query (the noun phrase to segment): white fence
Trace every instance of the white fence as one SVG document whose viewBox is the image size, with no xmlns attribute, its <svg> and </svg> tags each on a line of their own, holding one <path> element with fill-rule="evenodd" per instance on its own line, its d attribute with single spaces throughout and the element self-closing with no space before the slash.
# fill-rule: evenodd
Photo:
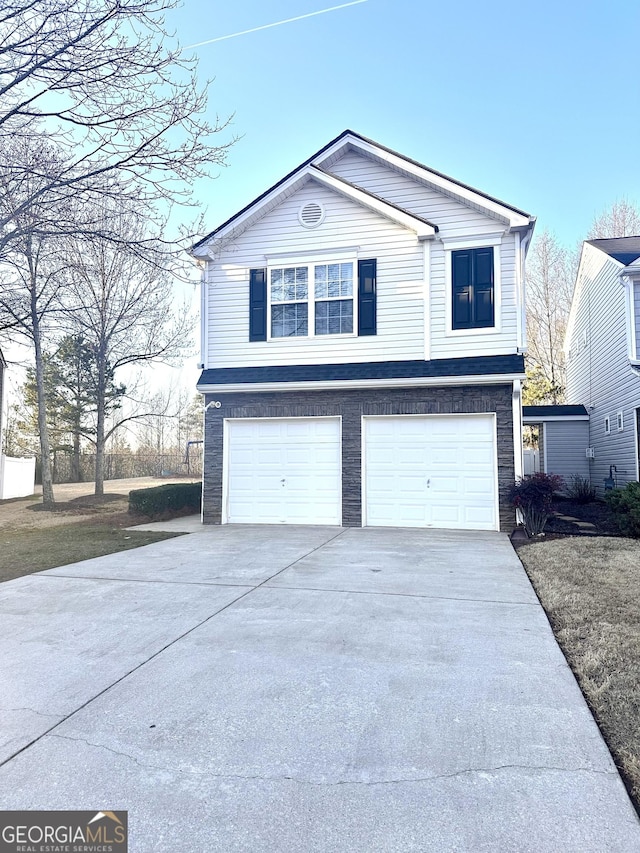
<svg viewBox="0 0 640 853">
<path fill-rule="evenodd" d="M 35 474 L 35 458 L 14 458 L 0 455 L 0 499 L 5 499 L 28 496 L 34 494 Z"/>
<path fill-rule="evenodd" d="M 539 451 L 529 448 L 525 448 L 523 452 L 524 462 L 524 476 L 530 476 L 540 471 Z"/>
</svg>

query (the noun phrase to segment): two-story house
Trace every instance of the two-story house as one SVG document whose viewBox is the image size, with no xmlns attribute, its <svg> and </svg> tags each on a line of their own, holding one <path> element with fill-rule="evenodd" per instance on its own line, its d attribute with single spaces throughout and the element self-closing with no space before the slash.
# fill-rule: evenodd
<svg viewBox="0 0 640 853">
<path fill-rule="evenodd" d="M 565 341 L 565 351 L 567 366 L 567 395 L 569 400 L 585 405 L 589 412 L 589 460 L 591 481 L 601 495 L 604 490 L 605 480 L 610 478 L 619 486 L 639 478 L 640 388 L 640 235 L 620 238 L 590 240 L 583 243 Z"/>
<path fill-rule="evenodd" d="M 195 245 L 192 252 L 202 265 L 202 373 L 197 386 L 206 400 L 203 517 L 205 523 L 296 523 L 355 526 L 369 525 L 511 530 L 515 515 L 508 501 L 508 487 L 522 471 L 520 387 L 524 374 L 524 260 L 535 222 L 530 215 L 347 130 Z"/>
</svg>

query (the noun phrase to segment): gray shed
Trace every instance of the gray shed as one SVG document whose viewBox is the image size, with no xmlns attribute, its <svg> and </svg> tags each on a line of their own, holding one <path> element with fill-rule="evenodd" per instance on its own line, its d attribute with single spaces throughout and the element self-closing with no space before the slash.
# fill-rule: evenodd
<svg viewBox="0 0 640 853">
<path fill-rule="evenodd" d="M 541 471 L 562 476 L 567 482 L 573 474 L 588 479 L 590 475 L 589 462 L 589 413 L 583 405 L 537 405 L 535 406 L 523 406 L 523 422 L 525 438 L 524 456 L 525 462 L 525 474 Z"/>
</svg>

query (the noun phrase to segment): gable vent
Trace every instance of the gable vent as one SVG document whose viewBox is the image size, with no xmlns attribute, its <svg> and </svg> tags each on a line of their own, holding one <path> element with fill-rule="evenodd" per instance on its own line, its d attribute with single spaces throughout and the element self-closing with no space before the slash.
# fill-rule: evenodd
<svg viewBox="0 0 640 853">
<path fill-rule="evenodd" d="M 314 228 L 318 226 L 323 222 L 325 214 L 324 208 L 320 203 L 314 202 L 307 202 L 299 211 L 298 218 L 301 225 L 307 228 Z"/>
</svg>

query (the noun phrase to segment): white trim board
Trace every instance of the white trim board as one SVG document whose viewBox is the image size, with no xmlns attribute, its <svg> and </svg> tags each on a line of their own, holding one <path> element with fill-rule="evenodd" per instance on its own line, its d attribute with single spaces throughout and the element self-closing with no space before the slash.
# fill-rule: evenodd
<svg viewBox="0 0 640 853">
<path fill-rule="evenodd" d="M 402 379 L 381 379 L 339 380 L 288 382 L 208 384 L 197 384 L 197 391 L 201 394 L 247 393 L 300 391 L 305 390 L 341 390 L 376 388 L 432 387 L 458 385 L 480 385 L 511 384 L 516 380 L 525 379 L 525 374 L 512 374 L 434 377 L 422 377 Z"/>
</svg>

